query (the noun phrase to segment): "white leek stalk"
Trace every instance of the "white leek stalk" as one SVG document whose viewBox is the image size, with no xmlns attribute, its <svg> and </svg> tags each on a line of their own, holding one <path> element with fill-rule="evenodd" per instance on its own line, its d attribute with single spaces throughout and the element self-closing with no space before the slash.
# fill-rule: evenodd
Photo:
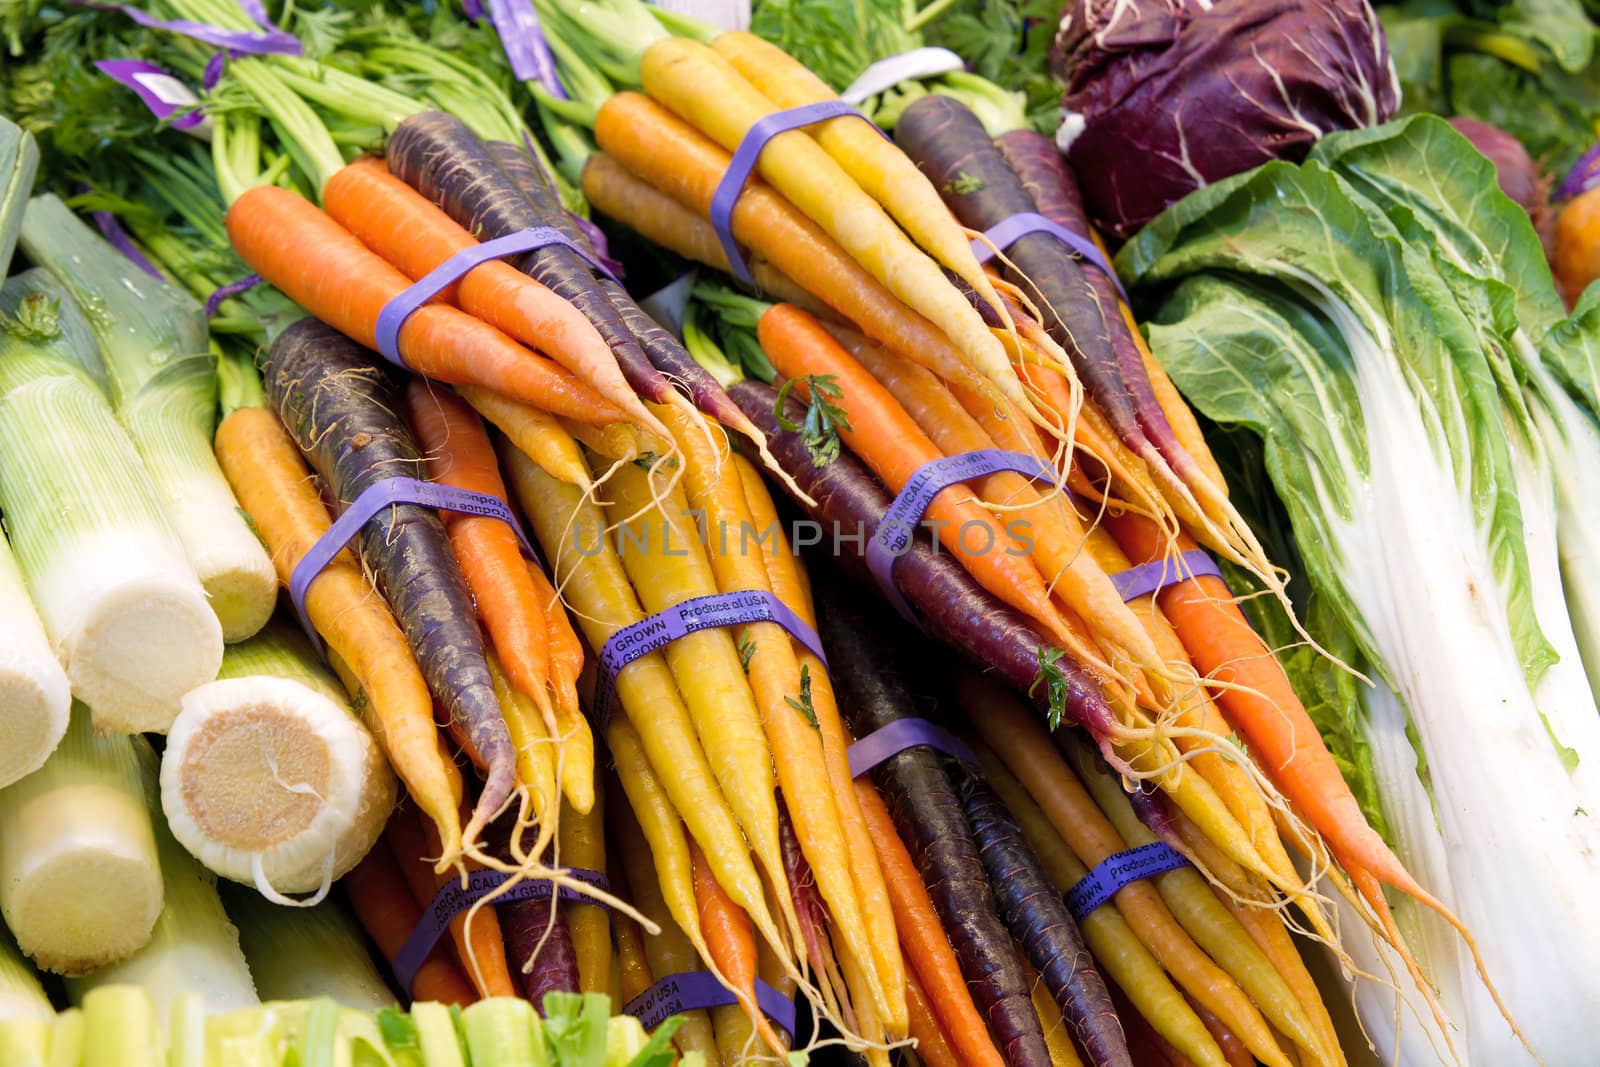
<svg viewBox="0 0 1600 1067">
<path fill-rule="evenodd" d="M 379 836 L 395 801 L 395 779 L 376 743 L 351 711 L 340 684 L 318 664 L 305 638 L 294 627 L 280 622 L 227 649 L 218 679 L 188 693 L 168 735 L 161 771 L 162 804 L 175 837 L 203 864 L 223 877 L 253 885 L 280 904 L 284 893 L 325 893 L 330 883 L 355 865 Z"/>
<path fill-rule="evenodd" d="M 0 924 L 0 1021 L 19 1019 L 54 1019 L 54 1010 L 40 983 L 37 975 L 21 954 L 8 931 Z"/>
<path fill-rule="evenodd" d="M 117 415 L 132 438 L 154 482 L 162 506 L 183 545 L 229 641 L 244 639 L 266 623 L 277 600 L 277 579 L 266 551 L 248 524 L 216 462 L 212 446 L 217 398 L 216 358 L 209 348 L 203 310 L 188 294 L 143 273 L 113 249 L 54 196 L 40 196 L 30 204 L 22 226 L 21 243 L 31 260 L 53 272 L 83 307 L 96 334 Z"/>
<path fill-rule="evenodd" d="M 0 115 L 0 278 L 7 276 L 26 204 L 37 168 L 38 152 L 33 136 Z"/>
<path fill-rule="evenodd" d="M 67 732 L 58 748 L 40 769 L 0 792 L 0 911 L 22 950 L 42 968 L 63 973 L 79 973 L 125 958 L 147 942 L 163 904 L 162 878 L 148 805 L 134 739 L 95 733 L 86 708 L 76 703 Z"/>
<path fill-rule="evenodd" d="M 146 945 L 123 960 L 67 982 L 69 996 L 88 1011 L 92 996 L 110 986 L 138 986 L 149 996 L 160 1031 L 165 1032 L 177 1006 L 185 993 L 200 993 L 209 1012 L 220 1012 L 258 1004 L 250 972 L 239 944 L 238 934 L 221 903 L 214 876 L 185 852 L 158 818 L 155 833 L 159 854 L 165 901 Z M 143 739 L 133 739 L 141 769 L 141 797 L 151 810 L 157 805 L 156 757 Z"/>
<path fill-rule="evenodd" d="M 253 891 L 225 884 L 221 889 L 225 905 L 240 933 L 241 942 L 259 996 L 266 1001 L 283 1001 L 325 997 L 347 1007 L 370 1011 L 394 1005 L 397 999 L 375 966 L 362 934 L 338 904 L 327 900 L 313 907 L 292 909 L 272 904 Z"/>
<path fill-rule="evenodd" d="M 157 505 L 155 491 L 135 449 L 102 394 L 64 342 L 55 301 L 36 291 L 21 300 L 10 330 L 0 332 L 0 500 L 15 557 L 75 695 L 91 707 L 97 728 L 121 732 L 162 731 L 171 722 L 182 694 L 213 677 L 221 661 L 222 633 L 187 557 Z M 30 283 L 24 275 L 7 284 L 26 290 Z"/>
<path fill-rule="evenodd" d="M 70 708 L 70 691 L 65 674 L 54 655 L 7 542 L 0 533 L 0 738 L 0 788 L 36 770 L 56 747 L 66 729 Z"/>
</svg>

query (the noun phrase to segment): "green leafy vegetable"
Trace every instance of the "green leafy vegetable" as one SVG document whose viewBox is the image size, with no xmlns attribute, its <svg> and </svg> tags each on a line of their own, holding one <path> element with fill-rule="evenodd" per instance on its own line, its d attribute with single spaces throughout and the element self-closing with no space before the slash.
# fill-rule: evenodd
<svg viewBox="0 0 1600 1067">
<path fill-rule="evenodd" d="M 837 403 L 842 397 L 842 389 L 833 375 L 809 375 L 801 379 L 791 379 L 782 384 L 774 403 L 774 414 L 780 426 L 788 432 L 800 432 L 813 465 L 820 468 L 829 465 L 839 457 L 841 445 L 838 430 L 852 430 L 846 411 Z M 811 398 L 802 423 L 796 424 L 785 415 L 784 410 L 790 392 L 803 381 Z"/>
</svg>

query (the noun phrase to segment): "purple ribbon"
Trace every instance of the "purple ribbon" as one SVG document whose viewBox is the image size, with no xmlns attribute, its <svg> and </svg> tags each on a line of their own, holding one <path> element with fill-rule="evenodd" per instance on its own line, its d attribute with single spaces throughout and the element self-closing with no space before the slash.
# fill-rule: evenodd
<svg viewBox="0 0 1600 1067">
<path fill-rule="evenodd" d="M 646 1030 L 652 1030 L 673 1016 L 687 1011 L 737 1005 L 739 999 L 710 972 L 683 972 L 662 978 L 622 1008 L 623 1013 L 638 1019 Z M 781 1029 L 793 1039 L 796 1019 L 795 1004 L 761 979 L 756 977 L 754 984 L 757 1006 Z"/>
<path fill-rule="evenodd" d="M 559 99 L 568 98 L 557 76 L 555 60 L 543 33 L 540 21 L 530 0 L 488 0 L 490 18 L 495 27 L 515 77 L 520 82 L 536 80 L 553 96 Z M 478 0 L 472 0 L 482 14 Z"/>
<path fill-rule="evenodd" d="M 842 117 L 854 117 L 862 120 L 887 139 L 888 135 L 847 102 L 835 99 L 783 110 L 764 116 L 752 125 L 744 135 L 715 191 L 710 205 L 709 216 L 734 274 L 747 284 L 753 283 L 747 265 L 733 234 L 732 214 L 741 193 L 767 144 L 777 135 L 827 120 Z"/>
<path fill-rule="evenodd" d="M 1130 601 L 1159 591 L 1169 586 L 1201 576 L 1223 577 L 1214 561 L 1203 550 L 1195 549 L 1180 554 L 1176 560 L 1162 559 L 1139 565 L 1109 577 L 1124 601 Z"/>
<path fill-rule="evenodd" d="M 946 729 L 926 719 L 908 717 L 892 721 L 855 742 L 846 750 L 852 778 L 859 778 L 894 755 L 913 747 L 926 746 L 962 761 L 972 767 L 978 767 L 978 761 L 969 748 Z"/>
<path fill-rule="evenodd" d="M 204 305 L 204 313 L 207 318 L 213 316 L 224 301 L 245 292 L 264 281 L 260 275 L 252 273 L 218 288 L 211 293 Z"/>
<path fill-rule="evenodd" d="M 156 279 L 166 281 L 160 270 L 146 258 L 120 224 L 113 213 L 106 211 L 94 211 L 90 214 L 104 238 L 143 271 Z"/>
<path fill-rule="evenodd" d="M 401 988 L 409 993 L 419 970 L 446 930 L 451 919 L 492 893 L 510 879 L 511 875 L 495 870 L 475 870 L 469 874 L 467 887 L 463 888 L 458 879 L 453 878 L 441 887 L 414 930 L 400 950 L 392 964 L 393 972 Z M 553 890 L 560 900 L 603 906 L 592 898 L 566 886 L 556 888 L 550 880 L 529 878 L 518 883 L 495 900 L 495 904 L 549 899 Z M 605 892 L 610 893 L 609 883 L 604 874 L 584 869 L 568 869 L 565 874 Z"/>
<path fill-rule="evenodd" d="M 690 598 L 612 633 L 599 652 L 593 709 L 597 718 L 603 725 L 615 696 L 615 682 L 622 670 L 635 661 L 688 635 L 702 630 L 769 621 L 780 626 L 827 665 L 821 641 L 815 630 L 772 593 L 760 589 L 708 595 Z"/>
<path fill-rule="evenodd" d="M 1600 144 L 1596 144 L 1583 154 L 1570 170 L 1555 192 L 1553 199 L 1560 201 L 1572 198 L 1600 184 Z"/>
<path fill-rule="evenodd" d="M 610 276 L 610 271 L 593 256 L 552 227 L 541 226 L 509 234 L 462 250 L 456 253 L 388 302 L 379 313 L 375 329 L 377 351 L 386 359 L 403 368 L 407 367 L 398 350 L 399 331 L 409 316 L 475 267 L 491 260 L 554 245 L 567 247 L 582 257 L 594 268 Z"/>
<path fill-rule="evenodd" d="M 174 114 L 186 108 L 195 108 L 199 101 L 192 91 L 176 77 L 158 66 L 141 60 L 125 59 L 97 60 L 94 65 L 98 70 L 134 91 L 157 118 L 163 120 L 171 119 L 171 127 L 181 131 L 190 130 L 204 122 L 205 116 L 198 110 L 191 110 L 172 118 Z"/>
<path fill-rule="evenodd" d="M 301 55 L 303 50 L 298 38 L 274 27 L 258 0 L 238 0 L 240 7 L 268 32 L 256 33 L 228 30 L 209 24 L 183 20 L 164 20 L 156 18 L 133 6 L 96 0 L 68 0 L 75 6 L 121 13 L 143 27 L 174 32 L 238 54 L 257 55 L 272 54 Z"/>
<path fill-rule="evenodd" d="M 289 594 L 299 620 L 316 647 L 321 651 L 322 643 L 305 610 L 304 599 L 309 585 L 361 530 L 364 525 L 386 507 L 401 504 L 414 504 L 432 508 L 499 519 L 511 527 L 528 558 L 537 559 L 537 555 L 508 505 L 497 497 L 397 475 L 372 484 L 357 497 L 318 539 L 295 566 L 290 578 Z"/>
<path fill-rule="evenodd" d="M 971 243 L 974 254 L 981 264 L 997 256 L 995 249 L 1005 249 L 1024 236 L 1035 233 L 1042 233 L 1055 237 L 1101 271 L 1112 283 L 1125 303 L 1128 297 L 1114 269 L 1091 239 L 1075 233 L 1040 214 L 1025 212 L 1010 216 L 986 231 L 983 238 L 974 239 Z"/>
<path fill-rule="evenodd" d="M 867 565 L 890 601 L 905 619 L 916 622 L 914 613 L 897 588 L 893 575 L 895 565 L 910 549 L 916 527 L 936 495 L 951 485 L 1003 471 L 1019 472 L 1033 480 L 1055 482 L 1058 475 L 1042 461 L 1026 454 L 996 449 L 987 449 L 929 461 L 916 470 L 886 511 L 865 551 Z"/>
<path fill-rule="evenodd" d="M 1079 925 L 1097 909 L 1107 903 L 1122 889 L 1135 882 L 1177 869 L 1189 862 L 1165 842 L 1156 841 L 1111 855 L 1102 861 L 1065 894 L 1065 903 Z"/>
</svg>

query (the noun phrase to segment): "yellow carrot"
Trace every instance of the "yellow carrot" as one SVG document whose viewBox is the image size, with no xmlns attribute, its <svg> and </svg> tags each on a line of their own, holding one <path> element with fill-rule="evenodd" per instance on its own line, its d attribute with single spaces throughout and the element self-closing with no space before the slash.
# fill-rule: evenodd
<svg viewBox="0 0 1600 1067">
<path fill-rule="evenodd" d="M 605 909 L 597 905 L 566 901 L 560 905 L 571 936 L 577 963 L 581 992 L 606 992 L 609 984 L 612 949 L 609 918 Z M 563 802 L 557 831 L 558 857 L 561 866 L 607 873 L 604 829 L 604 794 L 597 790 L 593 804 L 587 812 L 579 811 Z"/>
<path fill-rule="evenodd" d="M 590 487 L 589 474 L 579 449 L 556 416 L 480 386 L 463 385 L 457 387 L 457 393 L 484 418 L 504 433 L 514 446 L 532 459 L 554 478 L 585 489 Z"/>
</svg>

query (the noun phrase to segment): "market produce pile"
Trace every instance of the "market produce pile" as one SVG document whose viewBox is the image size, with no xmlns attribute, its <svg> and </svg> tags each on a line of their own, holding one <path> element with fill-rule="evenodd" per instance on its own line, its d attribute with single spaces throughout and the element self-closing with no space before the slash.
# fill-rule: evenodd
<svg viewBox="0 0 1600 1067">
<path fill-rule="evenodd" d="M 0 1063 L 7 1067 L 497 1067 L 840 1062 L 958 1067 L 1160 1067 L 1588 1063 L 1600 960 L 1600 709 L 1600 228 L 1600 33 L 1579 0 L 1329 0 L 757 0 L 744 29 L 719 21 L 741 5 L 592 0 L 282 6 L 227 0 L 80 5 L 0 5 L 0 794 Z"/>
</svg>

